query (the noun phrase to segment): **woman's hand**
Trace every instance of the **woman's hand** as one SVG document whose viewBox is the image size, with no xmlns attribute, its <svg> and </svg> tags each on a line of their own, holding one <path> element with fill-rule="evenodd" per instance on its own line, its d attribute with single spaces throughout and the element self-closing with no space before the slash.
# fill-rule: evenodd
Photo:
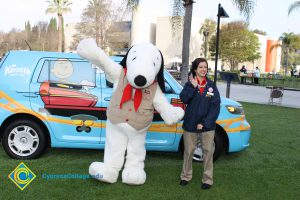
<svg viewBox="0 0 300 200">
<path fill-rule="evenodd" d="M 189 76 L 189 80 L 195 88 L 199 85 L 198 84 L 196 77 L 195 79 L 192 74 Z"/>
<path fill-rule="evenodd" d="M 203 129 L 203 125 L 201 124 L 197 124 L 197 130 L 202 130 Z"/>
</svg>

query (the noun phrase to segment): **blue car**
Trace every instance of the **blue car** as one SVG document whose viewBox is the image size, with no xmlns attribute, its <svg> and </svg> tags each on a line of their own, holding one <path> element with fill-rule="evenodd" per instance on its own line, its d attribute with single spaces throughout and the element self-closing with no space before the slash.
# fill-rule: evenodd
<svg viewBox="0 0 300 200">
<path fill-rule="evenodd" d="M 11 157 L 17 159 L 31 159 L 39 157 L 44 151 L 47 146 L 62 148 L 104 149 L 106 130 L 106 109 L 109 103 L 112 92 L 112 84 L 106 80 L 105 75 L 101 69 L 73 53 L 42 52 L 34 51 L 9 51 L 0 63 L 0 136 L 5 152 Z M 248 147 L 251 132 L 249 123 L 246 121 L 242 106 L 238 102 L 222 97 L 221 111 L 217 121 L 217 127 L 215 137 L 215 148 L 214 159 L 217 159 L 222 152 L 238 152 Z M 146 149 L 153 151 L 167 151 L 174 152 L 183 150 L 182 121 L 172 126 L 166 125 L 159 114 L 155 111 L 153 121 L 146 138 Z M 176 106 L 186 106 L 179 100 L 179 94 L 183 87 L 166 71 L 164 73 L 166 90 L 165 94 L 170 103 Z M 195 153 L 195 157 L 201 160 L 201 147 Z M 117 62 L 121 61 L 122 57 L 111 57 Z"/>
</svg>

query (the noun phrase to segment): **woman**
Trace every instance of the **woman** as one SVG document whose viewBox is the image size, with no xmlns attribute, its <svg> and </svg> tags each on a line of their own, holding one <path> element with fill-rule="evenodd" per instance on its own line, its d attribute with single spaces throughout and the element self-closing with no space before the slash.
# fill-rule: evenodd
<svg viewBox="0 0 300 200">
<path fill-rule="evenodd" d="M 260 76 L 260 71 L 258 67 L 256 67 L 256 69 L 254 71 L 254 83 L 257 84 L 258 84 L 258 83 Z"/>
<path fill-rule="evenodd" d="M 202 58 L 197 58 L 192 62 L 191 75 L 189 76 L 189 80 L 185 85 L 180 95 L 181 99 L 187 106 L 183 120 L 183 126 L 184 132 L 183 136 L 184 140 L 184 159 L 180 184 L 182 186 L 186 186 L 192 178 L 192 159 L 194 151 L 197 145 L 197 138 L 199 138 L 201 143 L 203 155 L 203 162 L 204 170 L 202 178 L 202 189 L 209 189 L 213 183 L 213 164 L 214 142 L 214 138 L 216 123 L 215 123 L 220 111 L 220 96 L 217 88 L 213 82 L 207 78 L 208 64 L 206 60 Z"/>
<path fill-rule="evenodd" d="M 244 65 L 243 65 L 241 69 L 240 70 L 241 84 L 244 84 L 246 82 L 246 78 L 245 77 L 247 74 L 247 70 Z"/>
</svg>

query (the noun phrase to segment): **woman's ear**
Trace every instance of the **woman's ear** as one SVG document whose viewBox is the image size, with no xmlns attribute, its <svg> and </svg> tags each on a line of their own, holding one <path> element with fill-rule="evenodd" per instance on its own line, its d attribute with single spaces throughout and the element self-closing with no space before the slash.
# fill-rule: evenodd
<svg viewBox="0 0 300 200">
<path fill-rule="evenodd" d="M 165 88 L 164 75 L 164 61 L 161 51 L 159 51 L 161 56 L 161 64 L 160 69 L 157 75 L 157 80 L 158 84 L 162 91 L 163 92 L 165 92 Z"/>
</svg>

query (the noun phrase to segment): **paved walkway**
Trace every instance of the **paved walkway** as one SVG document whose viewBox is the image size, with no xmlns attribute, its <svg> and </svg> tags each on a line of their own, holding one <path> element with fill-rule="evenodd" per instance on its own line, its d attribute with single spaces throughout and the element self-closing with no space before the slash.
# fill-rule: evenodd
<svg viewBox="0 0 300 200">
<path fill-rule="evenodd" d="M 239 101 L 255 103 L 264 104 L 268 104 L 269 99 L 270 95 L 270 89 L 265 88 L 267 87 L 249 85 L 233 84 L 231 84 L 230 91 L 230 98 L 234 100 Z M 294 91 L 284 90 L 284 92 L 282 100 L 282 104 L 279 105 L 281 106 L 297 108 L 300 108 L 300 91 Z M 217 82 L 217 86 L 222 96 L 226 96 L 226 83 L 222 82 Z M 278 102 L 278 99 L 274 99 L 275 102 Z M 278 105 L 280 104 L 275 104 Z"/>
</svg>

